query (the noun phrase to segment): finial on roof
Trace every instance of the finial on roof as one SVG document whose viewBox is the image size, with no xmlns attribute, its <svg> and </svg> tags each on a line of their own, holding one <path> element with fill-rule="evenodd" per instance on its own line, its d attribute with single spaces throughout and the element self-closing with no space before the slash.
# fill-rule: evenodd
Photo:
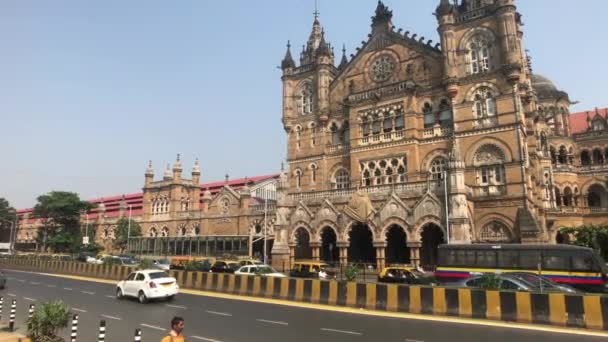
<svg viewBox="0 0 608 342">
<path fill-rule="evenodd" d="M 229 175 L 227 172 L 225 175 L 225 182 L 228 183 L 229 181 Z"/>
<path fill-rule="evenodd" d="M 181 169 L 182 167 L 180 157 L 181 157 L 179 153 L 178 152 L 175 163 L 174 164 L 174 169 Z"/>
<path fill-rule="evenodd" d="M 197 159 L 196 157 L 195 162 L 192 171 L 193 174 L 200 174 L 200 165 L 198 157 Z"/>
<path fill-rule="evenodd" d="M 314 10 L 313 14 L 315 18 L 315 20 L 317 20 L 320 14 L 320 12 L 318 10 L 318 0 L 315 0 L 315 12 Z"/>
<path fill-rule="evenodd" d="M 346 50 L 345 45 L 343 45 L 342 52 L 342 58 L 338 68 L 342 70 L 343 69 L 345 68 L 348 63 L 348 60 L 346 56 Z"/>
<path fill-rule="evenodd" d="M 152 175 L 153 177 L 154 173 L 154 170 L 152 166 L 152 162 L 153 161 L 149 160 L 148 166 L 146 170 L 146 175 Z"/>
<path fill-rule="evenodd" d="M 173 175 L 170 168 L 170 164 L 168 163 L 166 168 L 164 172 L 164 178 L 167 179 L 171 179 Z"/>
<path fill-rule="evenodd" d="M 375 28 L 381 26 L 379 25 L 389 24 L 391 21 L 393 14 L 391 10 L 380 0 L 379 0 L 375 11 L 375 15 L 372 18 L 372 27 Z M 385 27 L 388 29 L 390 26 Z"/>
<path fill-rule="evenodd" d="M 281 165 L 281 169 L 280 167 L 281 172 L 284 172 L 284 163 L 282 160 Z"/>
<path fill-rule="evenodd" d="M 331 51 L 329 47 L 329 44 L 326 42 L 325 37 L 324 30 L 322 30 L 321 33 L 321 39 L 319 43 L 318 54 L 318 55 L 322 55 L 331 56 Z"/>
</svg>

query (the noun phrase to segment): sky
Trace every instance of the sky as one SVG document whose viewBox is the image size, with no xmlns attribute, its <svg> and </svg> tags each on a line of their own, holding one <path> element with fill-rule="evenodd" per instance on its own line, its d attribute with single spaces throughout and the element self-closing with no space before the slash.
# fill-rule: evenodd
<svg viewBox="0 0 608 342">
<path fill-rule="evenodd" d="M 148 160 L 152 160 L 157 179 L 161 177 L 165 167 L 181 153 L 184 172 L 187 176 L 196 157 L 200 159 L 203 182 L 223 180 L 226 173 L 232 179 L 278 172 L 286 154 L 286 136 L 281 123 L 281 71 L 278 67 L 284 54 L 287 40 L 291 40 L 296 59 L 310 32 L 313 20 L 314 0 L 185 0 L 175 1 L 153 0 L 56 1 L 2 0 L 0 4 L 0 174 L 0 195 L 17 208 L 32 207 L 39 195 L 54 190 L 78 192 L 84 200 L 140 192 Z M 533 59 L 534 72 L 547 76 L 579 103 L 570 108 L 573 112 L 608 106 L 607 26 L 604 22 L 608 0 L 518 0 L 517 4 L 523 16 L 526 47 Z M 339 48 L 345 43 L 348 55 L 367 38 L 376 0 L 319 0 L 320 19 L 328 39 L 336 48 L 336 60 L 340 58 Z M 393 25 L 437 41 L 436 20 L 432 14 L 439 0 L 384 0 L 394 13 Z"/>
</svg>

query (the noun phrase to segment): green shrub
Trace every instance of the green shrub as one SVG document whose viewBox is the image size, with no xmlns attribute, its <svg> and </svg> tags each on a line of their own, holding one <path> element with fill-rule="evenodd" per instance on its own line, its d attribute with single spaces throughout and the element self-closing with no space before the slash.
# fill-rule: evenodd
<svg viewBox="0 0 608 342">
<path fill-rule="evenodd" d="M 480 287 L 487 290 L 496 290 L 500 288 L 501 282 L 500 278 L 496 274 L 492 273 L 488 273 L 483 275 L 482 274 L 481 280 Z"/>
<path fill-rule="evenodd" d="M 34 342 L 64 342 L 63 338 L 57 336 L 58 331 L 63 328 L 67 327 L 68 322 L 70 315 L 69 307 L 61 301 L 43 303 L 36 307 L 32 316 L 27 322 L 27 327 L 28 335 L 32 340 Z"/>
<path fill-rule="evenodd" d="M 357 278 L 359 271 L 357 267 L 353 264 L 348 264 L 346 269 L 345 272 L 346 279 L 349 281 L 353 281 Z"/>
</svg>

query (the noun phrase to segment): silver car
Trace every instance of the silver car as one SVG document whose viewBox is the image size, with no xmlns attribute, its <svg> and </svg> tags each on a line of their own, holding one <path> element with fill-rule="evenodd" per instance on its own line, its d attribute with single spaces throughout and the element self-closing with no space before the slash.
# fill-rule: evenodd
<svg viewBox="0 0 608 342">
<path fill-rule="evenodd" d="M 501 290 L 521 291 L 538 292 L 562 292 L 574 294 L 580 292 L 566 285 L 559 284 L 535 274 L 522 272 L 514 272 L 512 273 L 495 274 L 500 283 L 499 288 Z M 485 280 L 483 275 L 477 275 L 455 283 L 458 287 L 481 288 Z"/>
</svg>

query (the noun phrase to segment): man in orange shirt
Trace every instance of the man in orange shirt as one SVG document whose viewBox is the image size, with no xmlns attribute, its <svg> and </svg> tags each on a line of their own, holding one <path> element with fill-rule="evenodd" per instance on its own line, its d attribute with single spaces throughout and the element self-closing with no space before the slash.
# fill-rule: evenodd
<svg viewBox="0 0 608 342">
<path fill-rule="evenodd" d="M 182 330 L 184 329 L 184 319 L 181 317 L 175 316 L 171 321 L 171 329 L 170 334 L 162 339 L 161 342 L 185 342 L 185 338 L 182 334 Z"/>
</svg>

